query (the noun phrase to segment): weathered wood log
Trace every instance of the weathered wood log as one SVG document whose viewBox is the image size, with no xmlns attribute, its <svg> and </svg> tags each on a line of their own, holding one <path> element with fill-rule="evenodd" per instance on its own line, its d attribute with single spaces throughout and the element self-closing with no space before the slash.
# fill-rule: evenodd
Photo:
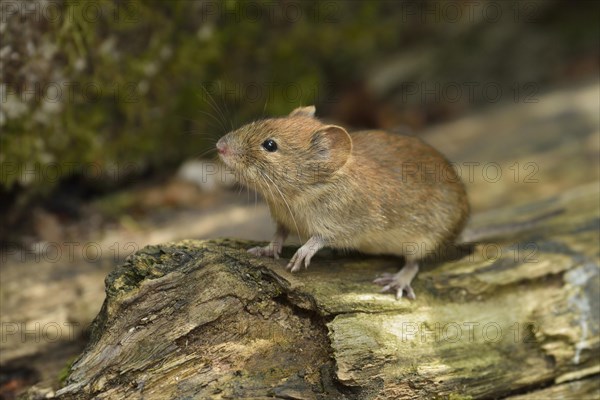
<svg viewBox="0 0 600 400">
<path fill-rule="evenodd" d="M 425 267 L 414 283 L 417 301 L 395 300 L 391 294 L 380 294 L 371 282 L 378 273 L 395 271 L 402 261 L 395 258 L 337 254 L 326 250 L 318 254 L 308 270 L 294 275 L 284 270 L 285 261 L 254 257 L 244 251 L 251 243 L 230 240 L 186 241 L 144 248 L 106 278 L 106 300 L 92 327 L 92 337 L 85 351 L 72 366 L 66 385 L 57 393 L 63 398 L 214 398 L 354 399 L 485 398 L 511 397 L 517 399 L 583 397 L 599 394 L 600 355 L 599 190 L 595 183 L 528 206 L 492 212 L 474 219 L 473 226 L 524 219 L 560 208 L 566 211 L 530 230 L 476 246 L 468 254 L 449 260 L 435 260 Z M 284 258 L 289 258 L 295 249 L 285 248 Z"/>
</svg>

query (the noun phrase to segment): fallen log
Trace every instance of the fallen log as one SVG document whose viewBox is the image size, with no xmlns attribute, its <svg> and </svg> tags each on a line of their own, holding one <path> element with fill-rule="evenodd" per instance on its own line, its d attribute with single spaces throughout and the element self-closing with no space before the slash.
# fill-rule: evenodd
<svg viewBox="0 0 600 400">
<path fill-rule="evenodd" d="M 347 399 L 494 398 L 504 397 L 520 399 L 597 396 L 600 392 L 600 282 L 599 251 L 600 229 L 599 190 L 595 183 L 528 206 L 494 211 L 474 218 L 472 226 L 522 220 L 561 208 L 565 211 L 524 232 L 477 245 L 450 260 L 437 260 L 425 266 L 413 285 L 418 299 L 397 301 L 392 294 L 380 294 L 371 282 L 377 274 L 396 271 L 402 260 L 391 257 L 372 257 L 324 250 L 316 255 L 309 269 L 292 275 L 283 268 L 295 249 L 285 247 L 282 261 L 250 256 L 245 249 L 255 244 L 236 240 L 184 241 L 143 248 L 106 278 L 106 301 L 91 327 L 91 339 L 85 351 L 71 367 L 65 386 L 56 393 L 62 398 L 220 398 Z"/>
</svg>

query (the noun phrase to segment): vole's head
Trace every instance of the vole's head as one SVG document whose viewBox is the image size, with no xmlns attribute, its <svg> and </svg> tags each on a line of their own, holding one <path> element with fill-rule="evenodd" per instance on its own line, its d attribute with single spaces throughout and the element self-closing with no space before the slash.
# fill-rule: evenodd
<svg viewBox="0 0 600 400">
<path fill-rule="evenodd" d="M 315 106 L 295 109 L 288 117 L 262 120 L 248 124 L 222 137 L 217 144 L 219 155 L 226 165 L 236 174 L 238 179 L 251 186 L 255 185 L 264 191 L 269 190 L 275 185 L 280 189 L 300 189 L 307 185 L 325 182 L 344 166 L 350 155 L 352 147 L 351 139 L 346 130 L 338 126 L 324 124 L 314 117 Z"/>
</svg>

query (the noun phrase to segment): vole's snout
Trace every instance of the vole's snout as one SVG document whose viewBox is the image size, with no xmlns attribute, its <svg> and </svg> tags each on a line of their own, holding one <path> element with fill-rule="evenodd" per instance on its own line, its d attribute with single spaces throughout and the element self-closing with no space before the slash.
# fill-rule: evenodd
<svg viewBox="0 0 600 400">
<path fill-rule="evenodd" d="M 223 138 L 220 138 L 216 145 L 218 152 L 221 156 L 226 156 L 230 152 L 229 147 Z"/>
</svg>

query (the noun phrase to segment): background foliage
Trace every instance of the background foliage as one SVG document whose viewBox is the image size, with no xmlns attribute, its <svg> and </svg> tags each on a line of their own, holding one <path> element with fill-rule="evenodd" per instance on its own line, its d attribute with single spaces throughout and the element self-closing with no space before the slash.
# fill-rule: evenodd
<svg viewBox="0 0 600 400">
<path fill-rule="evenodd" d="M 239 2 L 233 1 L 132 1 L 102 0 L 89 2 L 62 1 L 4 2 L 0 59 L 2 68 L 1 159 L 0 185 L 7 199 L 17 201 L 20 194 L 48 195 L 57 183 L 76 176 L 94 190 L 100 190 L 128 177 L 171 170 L 183 160 L 211 148 L 214 139 L 236 125 L 261 115 L 283 115 L 295 106 L 316 103 L 320 112 L 354 125 L 379 126 L 406 124 L 415 127 L 449 117 L 486 101 L 482 97 L 463 105 L 434 101 L 429 104 L 401 98 L 404 82 L 440 82 L 493 81 L 509 87 L 516 82 L 555 82 L 570 78 L 578 60 L 591 54 L 595 64 L 598 6 L 594 1 L 575 7 L 565 1 L 502 3 L 503 16 L 491 25 L 489 14 L 499 3 L 476 2 L 482 6 L 472 10 L 472 2 L 328 1 Z M 468 18 L 453 19 L 455 11 L 474 14 Z M 436 21 L 436 13 L 446 17 Z"/>
</svg>

